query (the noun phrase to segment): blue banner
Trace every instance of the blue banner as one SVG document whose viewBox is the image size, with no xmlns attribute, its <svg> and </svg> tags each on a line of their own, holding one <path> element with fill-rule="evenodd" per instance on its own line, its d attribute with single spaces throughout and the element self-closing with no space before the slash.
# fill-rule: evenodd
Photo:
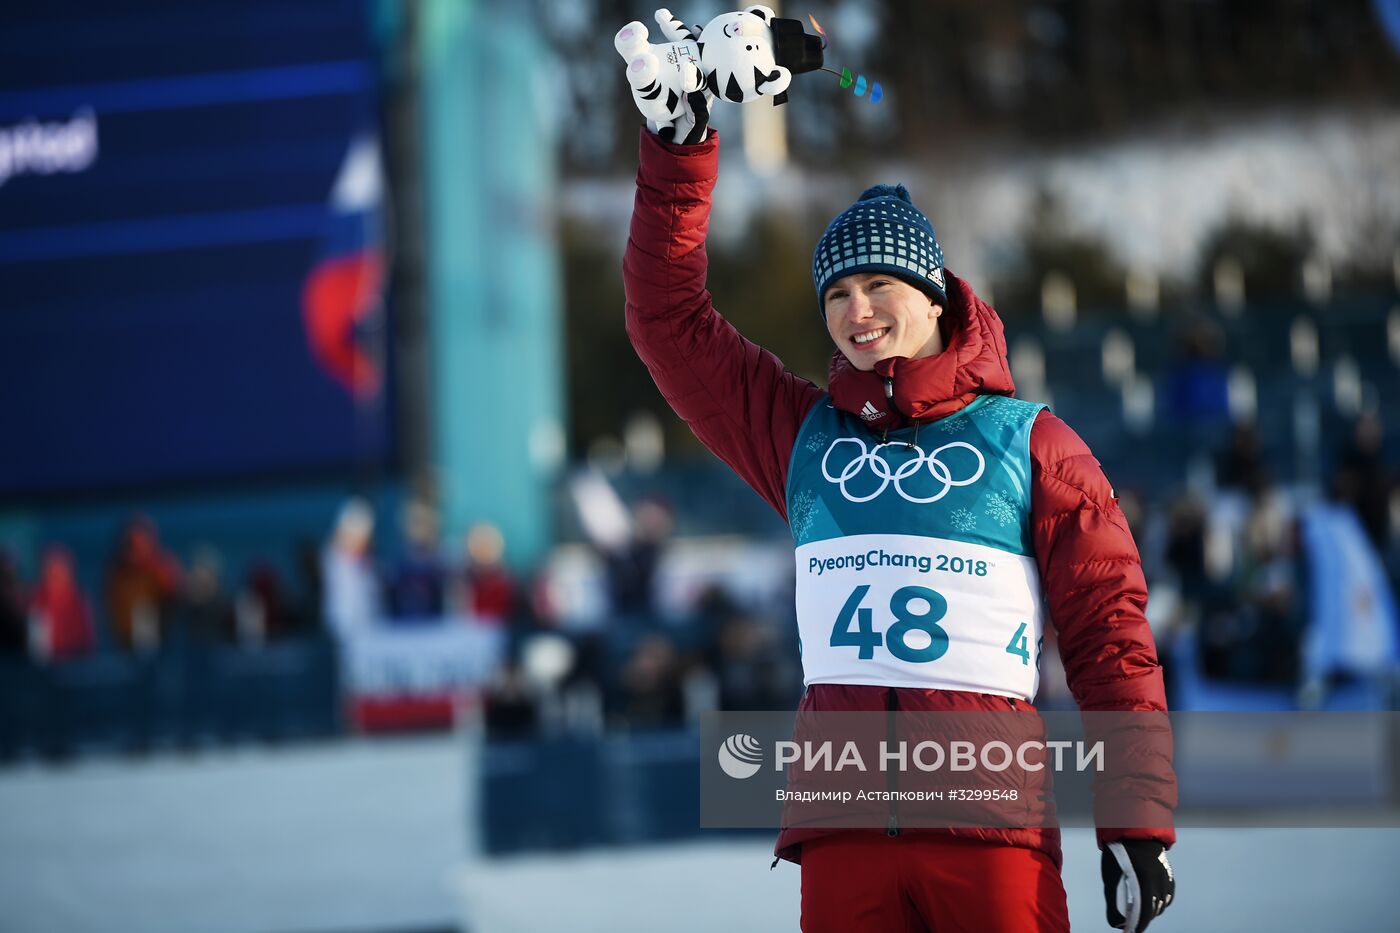
<svg viewBox="0 0 1400 933">
<path fill-rule="evenodd" d="M 5 457 L 0 457 L 0 496 L 325 470 L 384 460 L 390 452 L 381 297 L 386 273 L 379 219 L 383 201 L 377 132 L 378 72 L 365 5 L 357 0 L 199 2 L 179 4 L 139 0 L 117 4 L 10 5 L 0 18 L 0 396 L 6 399 Z"/>
<path fill-rule="evenodd" d="M 1322 679 L 1338 672 L 1353 675 L 1384 675 L 1400 664 L 1400 620 L 1383 566 L 1354 512 L 1348 507 L 1331 504 L 1316 504 L 1303 513 L 1302 530 L 1308 564 L 1311 624 L 1303 648 L 1303 668 L 1306 679 Z"/>
</svg>

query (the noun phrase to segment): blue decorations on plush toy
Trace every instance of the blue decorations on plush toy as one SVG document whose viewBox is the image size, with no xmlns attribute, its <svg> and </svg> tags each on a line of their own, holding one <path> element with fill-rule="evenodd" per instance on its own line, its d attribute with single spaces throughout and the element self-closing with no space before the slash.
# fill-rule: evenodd
<svg viewBox="0 0 1400 933">
<path fill-rule="evenodd" d="M 615 48 L 627 63 L 627 75 L 635 103 L 652 131 L 668 141 L 695 143 L 706 139 L 710 103 L 718 97 L 738 104 L 770 96 L 776 105 L 785 102 L 792 75 L 820 69 L 823 61 L 823 39 L 805 33 L 801 21 L 777 18 L 771 8 L 757 5 L 718 16 L 694 32 L 666 9 L 656 10 L 655 18 L 666 44 L 650 44 L 648 29 L 638 20 L 626 25 L 615 35 Z"/>
</svg>

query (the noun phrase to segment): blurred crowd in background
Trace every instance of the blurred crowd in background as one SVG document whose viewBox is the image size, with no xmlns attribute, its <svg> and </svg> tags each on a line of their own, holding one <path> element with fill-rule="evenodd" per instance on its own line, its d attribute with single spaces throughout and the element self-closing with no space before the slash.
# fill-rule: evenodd
<svg viewBox="0 0 1400 933">
<path fill-rule="evenodd" d="M 58 543 L 44 548 L 36 578 L 27 579 L 13 553 L 0 553 L 0 665 L 12 678 L 20 668 L 63 674 L 70 689 L 109 688 L 112 665 L 202 668 L 201 656 L 222 652 L 251 657 L 287 645 L 327 642 L 342 649 L 364 635 L 395 636 L 457 627 L 500 631 L 505 639 L 484 643 L 491 659 L 484 677 L 469 676 L 431 685 L 483 713 L 489 735 L 521 739 L 548 729 L 651 729 L 684 726 L 706 709 L 786 709 L 801 692 L 794 625 L 773 605 L 745 605 L 718 583 L 704 587 L 691 607 L 680 613 L 662 608 L 657 599 L 658 568 L 666 561 L 673 519 L 663 499 L 646 497 L 632 510 L 632 528 L 623 541 L 579 545 L 594 572 L 584 584 L 603 614 L 581 620 L 546 566 L 518 575 L 505 566 L 502 532 L 487 522 L 472 526 L 458 550 L 443 545 L 434 508 L 419 499 L 406 501 L 386 534 L 369 501 L 356 496 L 343 503 L 320 549 L 305 546 L 286 562 L 256 558 L 229 580 L 218 548 L 206 543 L 181 556 L 164 545 L 153 520 L 134 516 L 117 530 L 96 588 L 82 586 L 70 551 Z M 65 737 L 37 735 L 38 749 L 70 753 Z M 248 736 L 213 731 L 180 737 L 196 744 Z M 128 734 L 114 733 L 118 747 L 147 747 L 134 725 Z M 315 700 L 340 704 L 348 698 L 323 694 Z M 356 728 L 348 717 L 338 721 L 337 730 Z"/>
</svg>

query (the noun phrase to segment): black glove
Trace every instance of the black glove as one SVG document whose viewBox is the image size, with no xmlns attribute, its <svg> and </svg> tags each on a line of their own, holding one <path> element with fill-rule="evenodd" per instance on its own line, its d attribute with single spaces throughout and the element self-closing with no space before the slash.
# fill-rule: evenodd
<svg viewBox="0 0 1400 933">
<path fill-rule="evenodd" d="M 1160 914 L 1174 900 L 1175 886 L 1174 876 L 1163 844 L 1154 840 L 1122 840 L 1106 845 L 1102 853 L 1101 868 L 1109 925 L 1129 933 L 1141 933 L 1146 930 L 1151 920 Z"/>
</svg>

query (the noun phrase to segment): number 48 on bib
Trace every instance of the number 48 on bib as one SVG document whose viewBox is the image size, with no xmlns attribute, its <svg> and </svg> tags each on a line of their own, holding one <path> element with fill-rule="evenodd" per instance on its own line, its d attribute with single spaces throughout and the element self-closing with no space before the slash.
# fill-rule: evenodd
<svg viewBox="0 0 1400 933">
<path fill-rule="evenodd" d="M 849 595 L 834 624 L 829 643 L 831 647 L 857 647 L 859 660 L 874 659 L 875 649 L 883 645 L 895 658 L 906 662 L 919 663 L 935 661 L 947 651 L 949 642 L 948 633 L 937 623 L 947 614 L 947 601 L 939 592 L 924 586 L 905 586 L 892 593 L 888 609 L 896 621 L 883 634 L 874 630 L 874 610 L 861 605 L 870 589 L 870 585 L 858 585 Z M 928 639 L 916 638 L 917 646 L 910 644 L 909 635 L 915 632 L 923 633 Z"/>
<path fill-rule="evenodd" d="M 892 593 L 888 608 L 895 621 L 883 634 L 874 628 L 874 610 L 862 605 L 870 589 L 870 585 L 858 585 L 850 593 L 836 619 L 829 640 L 830 647 L 855 647 L 860 660 L 874 660 L 876 649 L 883 646 L 898 660 L 913 663 L 933 662 L 943 656 L 949 648 L 948 632 L 938 624 L 946 615 L 948 607 L 945 597 L 931 588 L 920 586 L 905 586 Z M 1022 621 L 1005 646 L 1005 653 L 1019 657 L 1023 665 L 1029 665 L 1032 657 L 1026 623 Z M 1042 639 L 1038 639 L 1035 648 L 1035 664 L 1039 670 Z M 910 635 L 917 632 L 923 637 L 916 635 L 911 645 Z"/>
</svg>

